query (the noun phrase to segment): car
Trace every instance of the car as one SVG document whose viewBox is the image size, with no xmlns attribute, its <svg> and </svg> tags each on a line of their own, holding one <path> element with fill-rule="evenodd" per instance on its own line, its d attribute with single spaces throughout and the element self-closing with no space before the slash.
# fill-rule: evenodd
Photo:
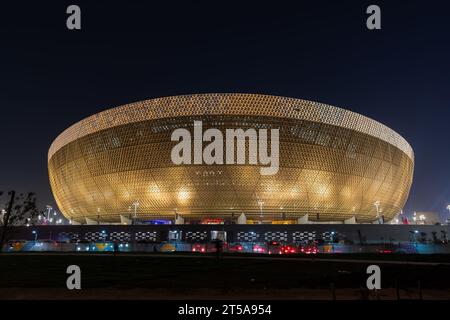
<svg viewBox="0 0 450 320">
<path fill-rule="evenodd" d="M 275 241 L 274 241 L 267 243 L 267 253 L 270 254 L 281 254 L 281 247 L 282 247 L 280 243 Z"/>
<path fill-rule="evenodd" d="M 281 246 L 281 254 L 294 254 L 298 253 L 298 249 L 296 245 L 291 244 L 289 245 L 285 245 Z"/>
<path fill-rule="evenodd" d="M 192 243 L 191 251 L 194 252 L 206 253 L 207 252 L 217 252 L 217 244 L 215 243 L 194 243 L 193 245 Z"/>
<path fill-rule="evenodd" d="M 225 247 L 227 247 L 227 251 L 230 252 L 242 252 L 243 250 L 243 246 L 239 243 L 235 243 L 237 244 L 230 244 Z"/>
<path fill-rule="evenodd" d="M 317 254 L 318 252 L 318 247 L 316 245 L 312 244 L 309 244 L 305 245 L 301 245 L 300 248 L 300 253 L 305 254 Z"/>
<path fill-rule="evenodd" d="M 389 254 L 393 253 L 393 250 L 389 249 L 381 249 L 380 248 L 379 253 L 385 254 Z"/>
<path fill-rule="evenodd" d="M 174 252 L 176 251 L 176 247 L 172 243 L 166 242 L 162 242 L 159 248 L 160 253 L 161 252 Z"/>
<path fill-rule="evenodd" d="M 253 244 L 253 247 L 252 251 L 256 253 L 266 253 L 267 251 L 266 247 L 263 245 L 259 244 L 255 244 L 254 246 Z"/>
<path fill-rule="evenodd" d="M 191 251 L 194 252 L 199 252 L 203 253 L 206 252 L 206 244 L 205 244 L 195 243 L 197 244 L 193 244 L 192 247 Z"/>
</svg>

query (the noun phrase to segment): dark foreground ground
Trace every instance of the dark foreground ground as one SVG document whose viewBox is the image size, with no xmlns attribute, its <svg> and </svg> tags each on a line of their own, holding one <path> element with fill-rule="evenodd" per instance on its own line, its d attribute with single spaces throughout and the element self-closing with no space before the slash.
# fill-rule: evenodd
<svg viewBox="0 0 450 320">
<path fill-rule="evenodd" d="M 111 254 L 0 254 L 0 299 L 187 299 L 361 299 L 450 299 L 450 256 L 416 255 L 360 255 L 318 256 L 311 258 L 260 256 L 254 257 L 230 255 L 218 259 L 214 255 L 170 254 L 122 254 L 115 256 Z M 366 267 L 375 263 L 381 267 L 382 290 L 369 292 L 366 288 Z M 82 289 L 69 291 L 66 287 L 66 268 L 70 265 L 78 265 L 81 269 L 81 277 Z"/>
</svg>

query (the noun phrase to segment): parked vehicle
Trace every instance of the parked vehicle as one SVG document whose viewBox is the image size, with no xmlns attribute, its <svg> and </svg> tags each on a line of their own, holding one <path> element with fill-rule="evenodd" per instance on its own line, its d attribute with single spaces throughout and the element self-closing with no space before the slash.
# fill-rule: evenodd
<svg viewBox="0 0 450 320">
<path fill-rule="evenodd" d="M 270 254 L 280 254 L 282 253 L 281 248 L 282 247 L 280 243 L 275 241 L 271 241 L 273 242 L 269 242 L 267 246 L 267 253 Z"/>
<path fill-rule="evenodd" d="M 226 247 L 227 251 L 230 252 L 243 252 L 243 247 L 240 243 L 237 243 L 233 244 L 228 244 Z"/>
<path fill-rule="evenodd" d="M 288 244 L 290 245 L 285 245 L 281 246 L 281 254 L 294 254 L 298 253 L 298 247 L 294 244 Z"/>
<path fill-rule="evenodd" d="M 217 252 L 217 247 L 216 243 L 195 243 L 191 245 L 193 246 L 192 247 L 191 251 L 194 252 L 206 253 L 207 252 Z"/>
<path fill-rule="evenodd" d="M 260 244 L 254 244 L 252 250 L 255 253 L 266 253 L 267 251 L 267 249 L 264 245 Z"/>
<path fill-rule="evenodd" d="M 305 245 L 301 245 L 300 248 L 300 253 L 305 254 L 316 254 L 318 253 L 318 249 L 317 245 L 313 244 L 307 244 Z"/>
</svg>

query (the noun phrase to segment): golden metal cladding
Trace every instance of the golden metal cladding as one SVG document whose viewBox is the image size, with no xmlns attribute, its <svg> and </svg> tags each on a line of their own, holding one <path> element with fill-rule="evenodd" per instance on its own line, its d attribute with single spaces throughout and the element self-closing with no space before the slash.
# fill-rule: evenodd
<svg viewBox="0 0 450 320">
<path fill-rule="evenodd" d="M 139 202 L 136 212 L 139 219 L 173 218 L 176 211 L 186 219 L 223 218 L 237 217 L 243 212 L 249 219 L 286 220 L 309 215 L 309 220 L 324 221 L 341 221 L 355 216 L 358 222 L 370 222 L 383 215 L 387 221 L 401 210 L 407 198 L 412 181 L 414 161 L 413 150 L 404 138 L 384 125 L 359 114 L 332 106 L 298 99 L 254 94 L 196 94 L 147 100 L 103 111 L 74 124 L 57 137 L 50 147 L 48 158 L 50 184 L 58 206 L 67 218 L 82 221 L 85 217 L 108 222 L 119 222 L 121 214 L 127 217 L 134 214 L 133 202 Z M 170 158 L 171 150 L 176 143 L 171 141 L 171 133 L 178 128 L 186 128 L 192 131 L 194 120 L 202 120 L 205 128 L 213 127 L 219 129 L 256 128 L 279 129 L 279 172 L 275 175 L 260 175 L 259 165 L 174 165 Z"/>
</svg>

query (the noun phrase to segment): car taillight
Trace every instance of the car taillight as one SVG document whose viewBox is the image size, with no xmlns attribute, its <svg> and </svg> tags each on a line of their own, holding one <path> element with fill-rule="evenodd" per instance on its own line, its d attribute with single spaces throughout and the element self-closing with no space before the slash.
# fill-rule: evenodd
<svg viewBox="0 0 450 320">
<path fill-rule="evenodd" d="M 206 250 L 203 248 L 200 250 L 203 252 Z"/>
</svg>

